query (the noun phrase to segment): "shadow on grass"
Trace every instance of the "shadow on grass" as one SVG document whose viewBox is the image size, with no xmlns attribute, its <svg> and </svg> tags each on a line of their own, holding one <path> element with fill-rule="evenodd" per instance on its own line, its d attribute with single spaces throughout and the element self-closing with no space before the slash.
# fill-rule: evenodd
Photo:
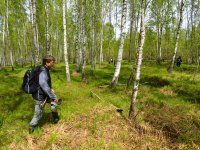
<svg viewBox="0 0 200 150">
<path fill-rule="evenodd" d="M 185 73 L 194 73 L 196 70 L 196 66 L 190 66 L 186 65 L 188 66 L 184 65 L 179 68 L 175 68 L 179 71 L 183 71 Z"/>
<path fill-rule="evenodd" d="M 178 142 L 189 143 L 191 142 L 198 143 L 199 145 L 200 141 L 199 132 L 200 122 L 197 116 L 194 115 L 192 116 L 186 113 L 187 111 L 186 112 L 187 107 L 185 107 L 178 105 L 174 107 L 171 107 L 165 104 L 162 104 L 162 106 L 159 102 L 149 99 L 146 103 L 147 106 L 148 104 L 148 108 L 147 113 L 146 111 L 144 115 L 145 117 L 145 121 L 149 123 L 154 127 L 163 131 L 164 131 L 165 135 L 173 140 L 173 141 Z"/>
<path fill-rule="evenodd" d="M 178 88 L 178 87 L 175 89 L 174 90 L 179 96 L 183 97 L 185 101 L 188 101 L 192 103 L 200 103 L 200 98 L 199 91 L 200 93 L 199 89 L 188 89 L 188 87 L 182 88 Z"/>
<path fill-rule="evenodd" d="M 52 123 L 53 121 L 52 113 L 50 112 L 43 112 L 42 118 L 40 120 L 38 125 L 41 127 L 45 125 L 47 123 Z M 48 106 L 44 106 L 47 107 L 48 107 Z M 49 107 L 50 107 L 51 106 L 49 106 Z"/>
<path fill-rule="evenodd" d="M 170 82 L 167 80 L 160 78 L 162 77 L 154 76 L 143 76 L 145 77 L 141 77 L 140 83 L 143 84 L 148 85 L 154 87 L 161 87 L 165 86 L 170 85 Z"/>
<path fill-rule="evenodd" d="M 102 85 L 106 84 L 106 85 L 111 83 L 111 82 L 113 75 L 113 74 L 108 73 L 110 72 L 104 72 L 104 70 L 99 70 L 94 74 L 96 75 L 88 74 L 88 79 L 92 81 L 94 84 L 96 82 L 98 85 Z M 110 82 L 110 83 L 108 82 L 109 80 Z"/>
<path fill-rule="evenodd" d="M 2 105 L 2 108 L 3 112 L 1 113 L 10 112 L 17 110 L 19 106 L 23 104 L 26 100 L 24 97 L 24 96 L 22 91 L 17 91 L 15 92 L 9 93 L 5 93 L 0 96 L 1 99 L 3 99 L 2 104 L 0 106 Z"/>
</svg>

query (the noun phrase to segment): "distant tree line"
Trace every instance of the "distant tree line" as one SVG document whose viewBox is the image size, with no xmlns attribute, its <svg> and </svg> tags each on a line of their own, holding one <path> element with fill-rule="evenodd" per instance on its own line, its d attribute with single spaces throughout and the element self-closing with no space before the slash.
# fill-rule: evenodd
<svg viewBox="0 0 200 150">
<path fill-rule="evenodd" d="M 64 61 L 63 20 L 63 0 L 20 0 L 16 1 L 0 0 L 0 36 L 1 40 L 0 51 L 0 63 L 2 68 L 8 65 L 20 65 L 22 66 L 29 63 L 36 64 L 43 55 L 47 53 L 53 54 L 56 58 L 58 62 Z M 102 64 L 106 62 L 110 62 L 111 59 L 116 61 L 118 53 L 118 49 L 120 42 L 120 37 L 121 19 L 123 4 L 123 0 L 84 0 L 65 0 L 66 18 L 67 55 L 69 63 L 76 63 L 78 72 L 82 69 L 81 67 L 84 61 L 84 54 L 86 63 L 91 64 L 91 71 L 94 72 L 95 68 L 95 64 Z M 146 39 L 144 45 L 143 60 L 155 60 L 159 65 L 164 60 L 171 60 L 175 43 L 178 18 L 180 17 L 179 11 L 181 6 L 178 0 L 173 1 L 169 0 L 146 0 L 145 13 L 145 17 Z M 200 49 L 200 14 L 199 10 L 200 4 L 199 0 L 184 0 L 183 21 L 180 31 L 180 41 L 178 45 L 177 54 L 182 56 L 185 63 L 197 63 Z M 122 58 L 130 61 L 134 61 L 138 44 L 140 25 L 139 27 L 140 19 L 139 15 L 140 9 L 140 0 L 127 0 L 126 25 L 126 30 Z M 86 54 L 83 53 L 85 50 Z"/>
</svg>

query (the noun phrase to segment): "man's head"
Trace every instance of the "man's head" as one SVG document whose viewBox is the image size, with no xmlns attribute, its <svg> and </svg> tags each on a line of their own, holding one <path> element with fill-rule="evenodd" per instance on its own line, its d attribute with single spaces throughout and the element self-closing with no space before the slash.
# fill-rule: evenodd
<svg viewBox="0 0 200 150">
<path fill-rule="evenodd" d="M 55 58 L 54 57 L 50 55 L 46 55 L 43 59 L 43 65 L 47 67 L 46 68 L 50 69 L 54 66 L 55 62 Z"/>
</svg>

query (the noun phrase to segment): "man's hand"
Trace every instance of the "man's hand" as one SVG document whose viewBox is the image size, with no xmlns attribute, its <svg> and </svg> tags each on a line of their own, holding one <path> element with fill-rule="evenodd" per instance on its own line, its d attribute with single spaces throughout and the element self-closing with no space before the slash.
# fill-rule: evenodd
<svg viewBox="0 0 200 150">
<path fill-rule="evenodd" d="M 54 103 L 58 105 L 60 105 L 62 103 L 62 99 L 56 99 L 52 100 L 52 103 Z"/>
<path fill-rule="evenodd" d="M 52 99 L 51 104 L 57 105 L 58 101 L 58 99 Z"/>
</svg>

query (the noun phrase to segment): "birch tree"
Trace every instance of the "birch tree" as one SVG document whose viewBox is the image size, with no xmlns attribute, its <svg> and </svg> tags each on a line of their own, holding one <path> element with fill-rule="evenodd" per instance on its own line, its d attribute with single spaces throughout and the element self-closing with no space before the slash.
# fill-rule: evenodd
<svg viewBox="0 0 200 150">
<path fill-rule="evenodd" d="M 196 58 L 196 54 L 198 55 L 199 51 L 198 53 L 197 49 L 198 49 L 196 42 L 197 39 L 195 38 L 198 36 L 197 31 L 196 33 L 199 17 L 199 15 L 198 14 L 200 1 L 198 0 L 189 0 L 191 1 L 187 1 L 189 2 L 189 6 L 191 7 L 189 13 L 190 11 L 190 18 L 189 16 L 190 22 L 191 31 L 189 35 L 190 39 L 189 37 L 190 42 L 189 47 L 189 63 L 193 63 L 196 62 L 195 59 L 195 57 L 198 63 L 198 56 Z"/>
<path fill-rule="evenodd" d="M 100 60 L 99 59 L 100 63 L 99 62 L 100 66 L 102 65 L 103 61 L 103 41 L 104 39 L 103 38 L 104 30 L 105 16 L 107 12 L 107 7 L 108 6 L 104 5 L 104 1 L 102 0 L 101 5 L 101 29 L 100 33 L 101 31 L 100 36 L 100 52 L 99 56 Z"/>
<path fill-rule="evenodd" d="M 81 19 L 82 17 L 81 24 L 81 41 L 83 53 L 83 58 L 82 73 L 82 82 L 86 82 L 87 78 L 86 80 L 86 43 L 85 28 L 85 14 L 86 0 L 82 0 L 82 15 Z"/>
<path fill-rule="evenodd" d="M 74 14 L 75 19 L 74 17 L 75 21 L 75 55 L 76 59 L 75 57 L 76 61 L 76 72 L 77 72 L 79 73 L 81 68 L 81 64 L 82 54 L 81 50 L 79 46 L 79 34 L 80 36 L 79 31 L 79 21 L 80 17 L 79 16 L 78 5 L 78 1 L 76 0 L 74 2 L 74 10 L 75 16 Z"/>
<path fill-rule="evenodd" d="M 135 11 L 134 6 L 134 1 L 132 0 L 130 2 L 130 39 L 129 54 L 129 62 L 131 62 L 132 58 L 132 52 L 133 48 L 132 37 L 133 26 L 134 20 L 134 15 Z"/>
<path fill-rule="evenodd" d="M 118 0 L 115 0 L 115 40 L 117 40 L 117 34 L 118 20 Z"/>
<path fill-rule="evenodd" d="M 95 64 L 96 50 L 96 23 L 95 25 L 96 19 L 95 15 L 96 11 L 96 8 L 95 3 L 96 5 L 96 0 L 93 0 L 92 3 L 92 8 L 93 6 L 92 13 L 92 44 L 91 59 L 91 73 L 94 74 L 95 68 Z"/>
<path fill-rule="evenodd" d="M 19 22 L 19 21 L 17 18 L 16 22 L 17 26 L 16 24 L 17 35 L 18 39 L 17 37 L 18 43 L 18 44 L 20 52 L 20 63 L 23 68 L 23 56 L 21 55 L 23 55 L 22 51 L 21 40 L 20 42 L 21 37 L 20 37 L 19 24 L 18 26 Z"/>
<path fill-rule="evenodd" d="M 9 19 L 8 21 L 9 13 L 9 9 L 8 0 L 6 0 L 6 31 L 7 45 L 7 50 L 9 51 L 9 55 L 10 61 L 12 68 L 13 71 L 14 69 L 13 56 L 13 52 L 12 52 L 10 40 L 9 29 L 9 24 L 8 26 Z"/>
<path fill-rule="evenodd" d="M 62 6 L 62 0 L 57 1 L 53 0 L 43 0 L 39 1 L 33 0 L 20 0 L 16 1 L 0 0 L 2 5 L 0 5 L 0 31 L 1 42 L 0 47 L 1 52 L 0 53 L 1 65 L 2 67 L 7 65 L 21 63 L 23 58 L 24 63 L 34 62 L 36 66 L 39 63 L 40 56 L 50 52 L 55 56 L 58 63 L 64 61 L 63 27 Z M 82 0 L 76 0 L 72 1 L 68 1 L 69 7 L 69 11 L 67 14 L 67 26 L 66 30 L 68 63 L 71 60 L 76 63 L 76 71 L 81 72 L 82 68 L 85 68 L 83 64 L 83 56 L 91 65 L 91 72 L 95 71 L 96 59 L 97 55 L 100 62 L 100 66 L 103 62 L 103 58 L 109 61 L 113 58 L 118 59 L 119 45 L 116 49 L 116 45 L 120 44 L 120 39 L 116 39 L 118 32 L 118 27 L 121 22 L 122 7 L 122 1 L 116 0 L 85 0 L 86 6 L 82 8 Z M 161 61 L 163 57 L 168 60 L 172 57 L 174 51 L 177 32 L 180 13 L 181 0 L 177 1 L 163 0 L 148 0 L 151 6 L 147 14 L 149 23 L 146 26 L 146 42 L 144 48 L 145 55 L 142 57 L 146 60 L 151 59 L 156 56 Z M 180 29 L 180 37 L 178 46 L 181 50 L 180 54 L 183 58 L 183 60 L 188 60 L 188 63 L 196 63 L 200 54 L 199 47 L 199 8 L 200 0 L 184 0 L 184 8 L 187 8 L 187 12 L 185 16 L 187 15 L 187 29 Z M 132 61 L 134 59 L 135 52 L 138 48 L 139 38 L 138 30 L 140 21 L 139 16 L 140 12 L 139 0 L 126 0 L 130 8 L 128 12 L 130 14 L 129 19 L 129 32 L 124 33 L 127 41 L 124 45 L 126 51 L 123 50 L 123 58 Z M 85 8 L 85 15 L 81 12 Z M 7 1 L 9 3 L 7 12 Z M 30 11 L 27 9 L 30 4 Z M 8 12 L 8 18 L 7 20 L 6 13 Z"/>
<path fill-rule="evenodd" d="M 62 0 L 63 12 L 63 31 L 64 33 L 63 34 L 64 38 L 63 36 L 64 42 L 63 40 L 64 44 L 64 56 L 65 64 L 66 76 L 66 80 L 69 81 L 70 81 L 70 75 L 69 68 L 68 59 L 67 46 L 67 42 L 66 27 L 66 0 Z"/>
<path fill-rule="evenodd" d="M 62 37 L 61 36 L 59 28 L 60 29 L 59 27 L 60 21 L 61 20 L 57 19 L 56 20 L 54 23 L 56 24 L 54 24 L 55 26 L 55 46 L 56 50 L 57 62 L 59 63 L 61 59 L 63 50 L 62 50 L 61 46 L 62 48 L 62 43 L 60 39 L 61 38 L 64 38 Z M 60 15 L 60 11 L 59 11 L 60 9 L 58 3 L 59 2 L 53 1 L 53 6 L 54 6 L 53 8 L 55 16 L 57 18 L 57 16 Z"/>
<path fill-rule="evenodd" d="M 157 58 L 156 60 L 157 64 L 161 64 L 162 56 L 162 42 L 163 30 L 165 23 L 165 19 L 168 14 L 167 9 L 168 9 L 167 6 L 168 8 L 167 1 L 165 0 L 153 0 L 151 6 L 151 23 L 154 24 L 155 24 L 157 33 Z"/>
<path fill-rule="evenodd" d="M 0 71 L 2 68 L 2 66 L 5 67 L 5 15 L 3 18 L 3 25 L 2 30 L 3 28 L 2 35 L 2 50 L 1 59 L 0 62 L 1 60 L 0 65 Z"/>
<path fill-rule="evenodd" d="M 136 12 L 135 16 L 136 14 L 135 18 L 136 18 L 134 26 L 134 48 L 137 49 L 138 45 L 138 38 L 137 33 L 139 26 L 140 11 L 141 8 L 139 6 L 140 1 L 139 3 L 138 0 L 136 2 L 136 3 L 138 7 L 135 8 L 139 8 L 135 10 L 137 10 L 137 14 Z"/>
<path fill-rule="evenodd" d="M 190 40 L 189 55 L 190 55 L 189 58 L 189 63 L 193 63 L 194 61 L 194 53 L 193 55 L 194 51 L 193 52 L 194 48 L 193 50 L 194 45 L 193 47 L 194 43 L 194 39 L 195 35 L 193 34 L 195 34 L 194 29 L 195 31 L 194 18 L 194 14 L 193 16 L 194 12 L 194 4 L 195 0 L 191 0 L 191 2 L 189 3 L 191 3 L 190 18 L 191 31 L 190 34 Z"/>
<path fill-rule="evenodd" d="M 49 31 L 49 4 L 48 0 L 45 0 L 44 6 L 45 8 L 45 12 L 46 16 L 45 19 L 46 25 L 45 23 L 46 32 L 45 36 L 46 40 L 45 44 L 47 45 L 45 45 L 46 49 L 45 47 L 46 51 L 46 54 L 49 55 L 50 53 L 50 41 L 51 37 Z"/>
<path fill-rule="evenodd" d="M 112 0 L 110 0 L 109 3 L 109 24 L 110 24 L 109 28 L 108 41 L 108 62 L 110 63 L 111 56 L 109 55 L 111 55 L 110 52 L 111 46 L 110 48 L 111 42 L 111 36 L 112 38 L 111 31 L 111 27 L 112 23 L 111 18 L 112 20 L 111 16 L 112 18 Z"/>
<path fill-rule="evenodd" d="M 24 20 L 23 27 L 23 39 L 24 53 L 24 62 L 26 62 L 27 50 L 27 43 L 26 36 L 26 32 L 27 28 L 26 30 L 26 24 Z"/>
<path fill-rule="evenodd" d="M 141 0 L 141 7 L 140 11 L 141 16 L 140 31 L 140 40 L 138 45 L 138 49 L 137 50 L 138 54 L 136 62 L 137 65 L 135 79 L 133 89 L 132 91 L 131 102 L 129 114 L 129 118 L 133 118 L 135 114 L 135 111 L 137 96 L 139 86 L 140 78 L 140 71 L 142 63 L 142 57 L 143 47 L 145 39 L 145 31 L 144 16 L 145 4 L 145 0 Z"/>
<path fill-rule="evenodd" d="M 129 54 L 129 63 L 132 59 L 132 50 L 134 47 L 135 51 L 137 48 L 137 43 L 138 45 L 137 41 L 138 41 L 137 35 L 138 27 L 140 25 L 138 25 L 140 14 L 140 6 L 138 9 L 139 4 L 138 0 L 133 0 L 135 1 L 131 1 L 130 4 L 131 5 L 130 8 L 131 16 L 130 31 L 130 39 Z M 129 87 L 134 77 L 135 68 L 133 67 L 131 73 L 127 82 L 127 88 Z M 132 38 L 132 34 L 134 35 Z M 136 53 L 138 51 L 134 52 Z M 135 64 L 132 65 L 134 66 Z M 134 25 L 134 29 L 133 27 Z"/>
<path fill-rule="evenodd" d="M 101 23 L 102 23 L 101 27 L 100 40 L 100 49 L 99 58 L 99 62 L 100 68 L 103 62 L 103 54 L 102 50 L 103 46 L 103 34 L 104 20 L 104 14 L 103 16 L 104 13 L 103 2 L 101 2 L 102 6 L 101 12 L 102 10 L 101 15 Z"/>
<path fill-rule="evenodd" d="M 173 67 L 175 62 L 177 51 L 179 38 L 181 25 L 182 24 L 183 10 L 184 3 L 183 0 L 181 0 L 180 11 L 179 22 L 178 23 L 176 35 L 175 44 L 174 48 L 174 52 L 171 63 L 168 69 L 168 73 L 171 73 L 173 71 Z"/>
<path fill-rule="evenodd" d="M 36 0 L 31 0 L 31 8 L 32 6 L 31 10 L 32 26 L 32 32 L 34 48 L 34 64 L 37 65 L 39 64 L 39 47 L 38 40 L 37 35 L 38 37 L 37 28 L 36 13 Z"/>
<path fill-rule="evenodd" d="M 127 0 L 123 0 L 122 12 L 121 27 L 120 42 L 118 53 L 117 65 L 116 66 L 114 75 L 111 83 L 111 87 L 115 87 L 117 85 L 118 79 L 120 72 L 122 59 L 123 51 L 124 41 L 126 33 L 125 34 L 126 24 L 126 20 L 127 4 Z"/>
</svg>

